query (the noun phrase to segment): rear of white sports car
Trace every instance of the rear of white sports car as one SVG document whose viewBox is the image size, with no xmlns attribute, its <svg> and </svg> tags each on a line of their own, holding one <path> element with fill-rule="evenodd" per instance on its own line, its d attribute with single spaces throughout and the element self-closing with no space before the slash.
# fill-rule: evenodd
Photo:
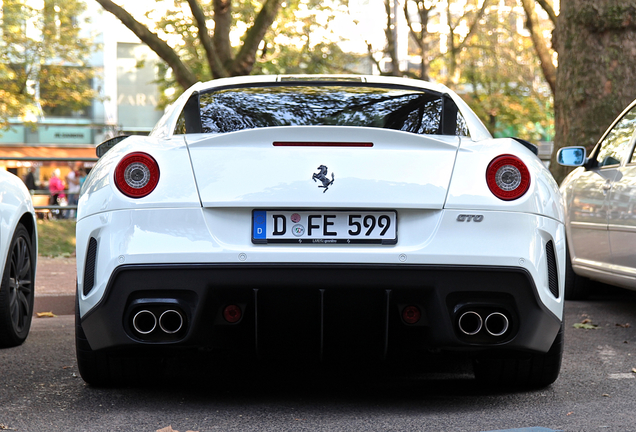
<svg viewBox="0 0 636 432">
<path fill-rule="evenodd" d="M 368 77 L 252 77 L 199 84 L 184 94 L 166 114 L 149 137 L 129 137 L 107 151 L 90 174 L 80 197 L 77 230 L 78 293 L 77 324 L 78 363 L 83 379 L 98 386 L 123 378 L 124 372 L 110 367 L 113 358 L 126 358 L 124 371 L 135 374 L 134 356 L 167 355 L 172 351 L 203 350 L 232 358 L 281 358 L 304 362 L 388 362 L 421 359 L 423 368 L 430 353 L 450 353 L 474 359 L 476 377 L 490 383 L 542 387 L 557 379 L 561 358 L 565 244 L 562 207 L 557 185 L 530 147 L 509 139 L 493 140 L 467 106 L 446 88 L 408 80 L 390 80 Z"/>
</svg>

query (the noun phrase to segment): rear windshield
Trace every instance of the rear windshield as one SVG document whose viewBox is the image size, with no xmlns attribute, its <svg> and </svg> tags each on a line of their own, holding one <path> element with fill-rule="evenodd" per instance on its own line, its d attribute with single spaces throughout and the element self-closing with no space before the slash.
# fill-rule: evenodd
<svg viewBox="0 0 636 432">
<path fill-rule="evenodd" d="M 225 89 L 199 95 L 199 109 L 201 132 L 218 134 L 263 127 L 315 125 L 352 126 L 394 129 L 419 134 L 441 134 L 445 103 L 442 95 L 409 88 L 382 88 L 366 86 L 319 86 L 305 85 L 291 86 L 274 86 Z M 466 123 L 456 108 L 452 110 L 454 126 L 454 135 L 468 135 Z M 185 133 L 186 121 L 182 118 L 174 133 Z"/>
</svg>

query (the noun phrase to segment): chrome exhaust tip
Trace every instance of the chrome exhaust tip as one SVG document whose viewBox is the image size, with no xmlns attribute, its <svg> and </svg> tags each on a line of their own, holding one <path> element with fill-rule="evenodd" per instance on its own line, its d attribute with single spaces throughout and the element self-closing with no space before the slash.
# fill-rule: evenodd
<svg viewBox="0 0 636 432">
<path fill-rule="evenodd" d="M 147 310 L 141 310 L 134 315 L 132 322 L 134 330 L 140 334 L 146 335 L 154 331 L 157 325 L 157 320 L 155 315 L 151 312 Z"/>
<path fill-rule="evenodd" d="M 471 336 L 476 335 L 482 329 L 483 321 L 480 315 L 473 311 L 467 311 L 460 316 L 458 320 L 458 326 L 461 331 L 465 334 Z"/>
<path fill-rule="evenodd" d="M 184 322 L 183 315 L 179 312 L 175 310 L 171 309 L 163 312 L 160 316 L 159 321 L 159 325 L 162 331 L 168 334 L 173 334 L 178 332 L 183 326 Z"/>
<path fill-rule="evenodd" d="M 509 319 L 503 313 L 497 312 L 492 312 L 486 319 L 484 324 L 487 332 L 492 336 L 497 337 L 504 335 L 507 331 L 509 327 Z"/>
</svg>

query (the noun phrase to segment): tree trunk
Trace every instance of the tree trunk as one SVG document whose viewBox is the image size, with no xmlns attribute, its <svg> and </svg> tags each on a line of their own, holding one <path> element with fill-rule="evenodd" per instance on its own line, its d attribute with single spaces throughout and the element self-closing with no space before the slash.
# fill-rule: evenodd
<svg viewBox="0 0 636 432">
<path fill-rule="evenodd" d="M 227 67 L 232 59 L 232 49 L 230 41 L 230 33 L 232 24 L 231 5 L 232 7 L 231 0 L 213 0 L 214 12 L 214 20 L 215 24 L 213 38 L 215 49 L 219 56 L 222 63 Z"/>
<path fill-rule="evenodd" d="M 396 22 L 396 18 L 394 14 L 392 5 L 394 0 L 384 0 L 385 11 L 387 16 L 387 25 L 385 29 L 385 33 L 387 41 L 387 46 L 386 50 L 391 59 L 392 67 L 390 75 L 400 76 L 399 61 L 397 51 L 397 45 L 395 29 Z"/>
<path fill-rule="evenodd" d="M 636 0 L 618 2 L 614 0 L 570 0 L 561 2 L 561 10 L 557 21 L 556 36 L 559 61 L 555 99 L 555 149 L 566 146 L 579 145 L 591 150 L 613 120 L 636 96 L 636 4 Z M 565 168 L 557 165 L 553 158 L 550 169 L 559 183 L 569 171 Z"/>
</svg>

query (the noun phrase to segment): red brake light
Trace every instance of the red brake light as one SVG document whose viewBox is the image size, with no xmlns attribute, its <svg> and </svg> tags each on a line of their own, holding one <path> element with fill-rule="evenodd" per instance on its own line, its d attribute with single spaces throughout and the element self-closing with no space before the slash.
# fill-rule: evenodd
<svg viewBox="0 0 636 432">
<path fill-rule="evenodd" d="M 489 165 L 486 172 L 486 178 L 489 189 L 494 195 L 500 199 L 508 201 L 518 199 L 526 193 L 530 185 L 530 174 L 525 164 L 518 157 L 511 155 L 501 155 L 492 160 Z"/>
<path fill-rule="evenodd" d="M 241 320 L 242 315 L 242 311 L 240 307 L 236 305 L 229 305 L 225 307 L 223 314 L 226 321 L 230 323 L 236 323 Z"/>
<path fill-rule="evenodd" d="M 146 196 L 154 190 L 159 180 L 159 168 L 157 162 L 148 154 L 139 152 L 135 152 L 127 155 L 120 161 L 115 170 L 115 184 L 122 193 L 132 198 L 141 198 Z"/>
<path fill-rule="evenodd" d="M 421 313 L 419 308 L 416 306 L 408 306 L 403 310 L 402 315 L 403 320 L 408 324 L 415 324 L 419 321 L 421 317 Z"/>
</svg>

